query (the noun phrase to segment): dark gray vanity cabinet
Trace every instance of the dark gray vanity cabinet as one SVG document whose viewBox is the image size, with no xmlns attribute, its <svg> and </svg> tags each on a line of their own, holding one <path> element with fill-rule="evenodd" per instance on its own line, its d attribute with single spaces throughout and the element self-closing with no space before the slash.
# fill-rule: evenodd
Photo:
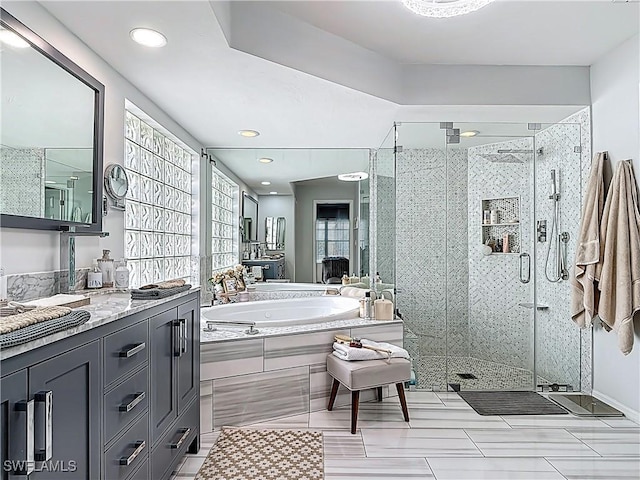
<svg viewBox="0 0 640 480">
<path fill-rule="evenodd" d="M 2 360 L 0 386 L 0 480 L 82 479 L 95 480 L 167 480 L 186 450 L 196 453 L 199 445 L 199 294 L 195 293 L 154 306 L 134 314 Z M 30 465 L 30 472 L 17 471 L 20 465 Z M 47 459 L 45 469 L 39 459 Z"/>
<path fill-rule="evenodd" d="M 24 468 L 20 462 L 29 461 L 33 451 L 27 446 L 27 435 L 34 412 L 34 401 L 28 401 L 28 377 L 25 369 L 2 378 L 2 382 L 0 390 L 0 457 L 2 461 L 2 467 L 0 471 L 0 479 L 7 480 Z"/>
<path fill-rule="evenodd" d="M 35 442 L 36 460 L 50 460 L 57 471 L 50 471 L 44 468 L 31 474 L 30 479 L 35 480 L 54 479 L 67 480 L 100 478 L 100 457 L 94 453 L 100 451 L 100 444 L 102 393 L 102 384 L 100 358 L 100 342 L 96 340 L 88 344 L 57 356 L 29 368 L 29 392 L 36 404 L 35 429 Z"/>
<path fill-rule="evenodd" d="M 151 476 L 154 480 L 168 478 L 171 472 L 171 468 L 188 448 L 192 451 L 199 450 L 199 364 L 200 360 L 199 343 L 199 302 L 195 299 L 149 319 L 151 348 L 150 367 L 153 380 L 151 385 L 150 430 L 152 447 L 151 460 Z"/>
</svg>

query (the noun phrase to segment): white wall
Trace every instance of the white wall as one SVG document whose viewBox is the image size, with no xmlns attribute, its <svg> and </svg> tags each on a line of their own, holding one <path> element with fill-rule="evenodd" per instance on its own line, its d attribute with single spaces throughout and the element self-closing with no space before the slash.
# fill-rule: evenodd
<svg viewBox="0 0 640 480">
<path fill-rule="evenodd" d="M 292 195 L 263 195 L 258 197 L 259 201 L 258 216 L 259 220 L 258 227 L 258 237 L 259 241 L 265 241 L 265 221 L 266 217 L 284 217 L 286 222 L 285 227 L 285 277 L 290 279 L 292 282 L 295 281 L 295 197 Z"/>
<path fill-rule="evenodd" d="M 37 2 L 3 2 L 2 7 L 105 85 L 104 163 L 123 163 L 124 151 L 124 116 L 125 98 L 130 100 L 195 151 L 200 152 L 201 144 L 137 89 L 61 24 Z M 0 233 L 0 262 L 6 274 L 12 274 L 55 270 L 59 268 L 59 234 L 51 232 L 1 228 Z M 91 260 L 101 256 L 101 250 L 106 248 L 112 250 L 112 258 L 124 257 L 124 213 L 111 209 L 108 216 L 103 219 L 103 230 L 110 233 L 109 237 L 102 239 L 90 237 L 78 238 L 76 246 L 76 264 L 78 268 L 91 266 Z"/>
<path fill-rule="evenodd" d="M 632 158 L 637 180 L 640 176 L 640 123 L 639 115 L 640 57 L 640 36 L 636 35 L 597 61 L 591 68 L 592 123 L 593 127 L 593 152 L 608 151 L 613 165 L 622 160 Z M 618 349 L 616 336 L 613 332 L 607 333 L 599 327 L 594 331 L 594 349 L 593 353 L 594 375 L 594 394 L 634 411 L 637 416 L 640 411 L 640 313 L 635 316 L 635 346 L 632 352 L 625 357 Z"/>
</svg>

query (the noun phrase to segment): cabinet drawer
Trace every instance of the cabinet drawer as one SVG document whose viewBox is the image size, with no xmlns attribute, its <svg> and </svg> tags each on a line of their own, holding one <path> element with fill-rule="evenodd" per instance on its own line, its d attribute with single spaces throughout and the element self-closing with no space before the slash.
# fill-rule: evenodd
<svg viewBox="0 0 640 480">
<path fill-rule="evenodd" d="M 193 440 L 199 433 L 199 402 L 196 400 L 163 436 L 158 443 L 151 455 L 151 478 L 157 480 L 168 478 L 168 469 L 175 466 L 180 458 L 182 457 Z"/>
<path fill-rule="evenodd" d="M 144 415 L 119 439 L 105 452 L 105 478 L 111 480 L 124 480 L 140 465 L 147 459 L 149 447 L 148 428 L 148 415 Z"/>
<path fill-rule="evenodd" d="M 146 458 L 142 466 L 130 477 L 126 480 L 148 480 L 149 478 L 149 462 Z"/>
<path fill-rule="evenodd" d="M 118 432 L 148 407 L 149 402 L 148 381 L 148 368 L 146 367 L 117 387 L 105 396 L 104 406 L 105 444 L 109 442 Z"/>
<path fill-rule="evenodd" d="M 149 348 L 148 329 L 147 321 L 143 321 L 107 336 L 104 341 L 104 369 L 105 385 L 108 385 L 121 376 L 147 361 Z"/>
</svg>

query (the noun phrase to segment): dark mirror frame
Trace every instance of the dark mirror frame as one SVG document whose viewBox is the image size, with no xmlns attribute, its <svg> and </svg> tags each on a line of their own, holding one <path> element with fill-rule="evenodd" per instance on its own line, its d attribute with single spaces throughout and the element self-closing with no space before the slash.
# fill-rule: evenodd
<svg viewBox="0 0 640 480">
<path fill-rule="evenodd" d="M 243 226 L 242 235 L 242 239 L 241 239 L 243 243 L 252 242 L 258 242 L 258 233 L 257 235 L 258 228 L 258 207 L 259 205 L 258 200 L 249 195 L 246 191 L 242 191 L 242 207 L 241 209 L 243 220 L 247 218 L 245 215 L 245 208 L 247 200 L 248 200 L 255 204 L 256 218 L 252 219 L 252 223 L 253 235 L 249 235 L 255 238 L 247 238 L 247 233 Z"/>
<path fill-rule="evenodd" d="M 4 228 L 14 228 L 48 230 L 61 230 L 63 226 L 72 226 L 85 227 L 82 231 L 102 231 L 102 200 L 104 123 L 104 103 L 105 89 L 104 85 L 35 33 L 5 10 L 0 7 L 0 22 L 3 27 L 14 32 L 25 40 L 37 51 L 95 91 L 94 110 L 93 168 L 92 223 L 87 223 L 3 214 L 0 214 L 0 226 Z"/>
</svg>

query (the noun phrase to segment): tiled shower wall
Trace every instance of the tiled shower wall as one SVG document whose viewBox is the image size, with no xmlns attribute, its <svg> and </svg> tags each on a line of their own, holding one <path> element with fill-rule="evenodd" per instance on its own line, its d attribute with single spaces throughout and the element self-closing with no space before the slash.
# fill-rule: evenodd
<svg viewBox="0 0 640 480">
<path fill-rule="evenodd" d="M 44 190 L 45 172 L 44 149 L 40 148 L 18 149 L 0 147 L 0 162 L 3 167 L 0 176 L 0 211 L 14 215 L 44 217 Z"/>
<path fill-rule="evenodd" d="M 533 369 L 533 351 L 532 347 L 533 329 L 531 310 L 518 304 L 531 301 L 533 283 L 524 284 L 519 281 L 519 253 L 494 253 L 486 256 L 482 254 L 482 200 L 509 197 L 520 197 L 520 231 L 522 250 L 531 254 L 528 247 L 531 243 L 530 225 L 533 205 L 530 195 L 531 167 L 533 159 L 533 139 L 526 138 L 468 148 L 468 196 L 469 234 L 469 327 L 471 356 L 529 370 Z M 505 163 L 488 161 L 483 155 L 496 153 L 498 149 L 514 149 L 531 150 L 532 154 L 520 154 L 525 163 Z"/>
<path fill-rule="evenodd" d="M 467 213 L 466 209 L 467 185 L 467 156 L 465 150 L 449 149 L 449 162 L 443 149 L 407 149 L 396 156 L 396 223 L 396 263 L 398 296 L 397 305 L 409 330 L 418 337 L 412 341 L 418 344 L 406 345 L 413 350 L 413 356 L 446 355 L 447 335 L 450 355 L 468 355 L 468 308 Z"/>
</svg>

